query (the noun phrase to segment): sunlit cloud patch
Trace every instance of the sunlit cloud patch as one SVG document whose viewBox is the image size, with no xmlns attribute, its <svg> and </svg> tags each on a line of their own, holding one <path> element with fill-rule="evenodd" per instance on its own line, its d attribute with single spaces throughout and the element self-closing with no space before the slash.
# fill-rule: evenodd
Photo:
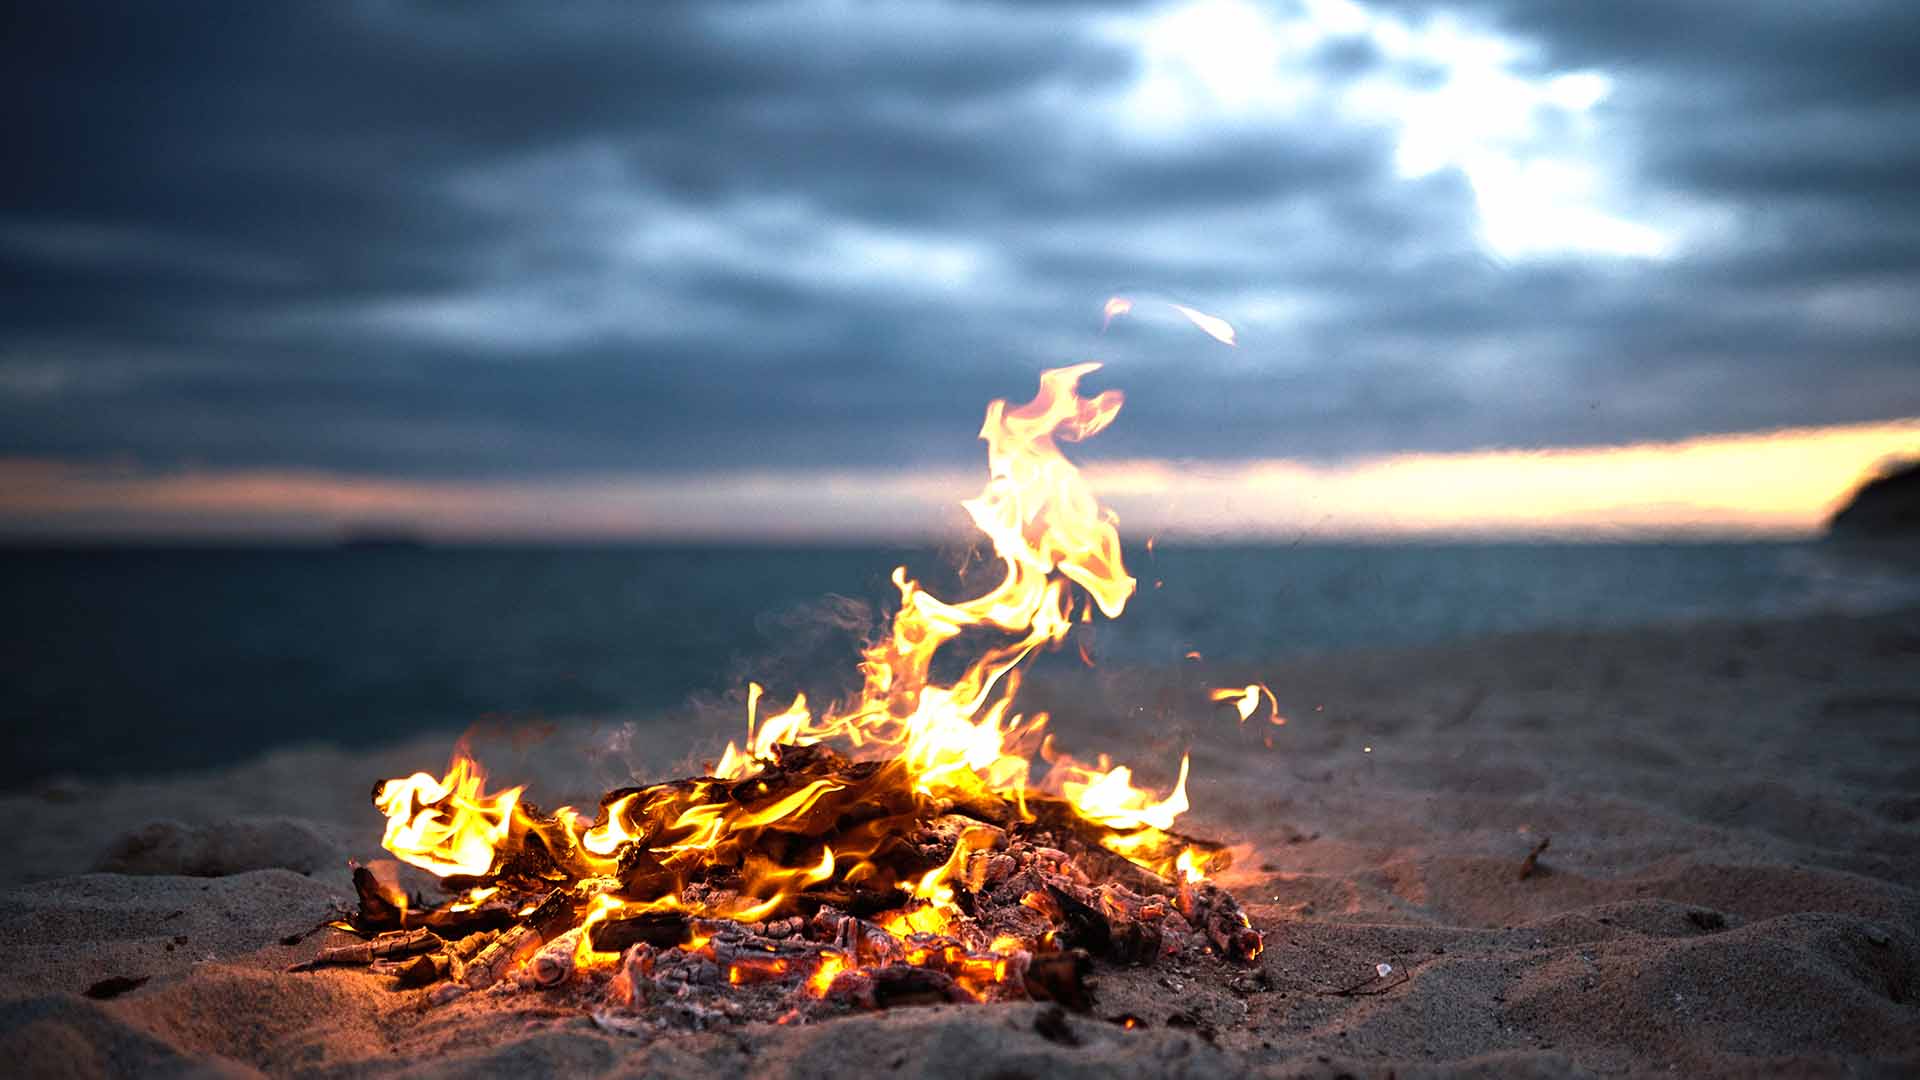
<svg viewBox="0 0 1920 1080">
<path fill-rule="evenodd" d="M 1594 114 L 1613 92 L 1613 79 L 1601 71 L 1539 72 L 1535 45 L 1444 12 L 1416 21 L 1374 10 L 1354 0 L 1299 0 L 1290 4 L 1260 4 L 1246 0 L 1197 0 L 1109 24 L 1109 32 L 1139 51 L 1140 77 L 1116 103 L 1115 122 L 1149 136 L 1169 137 L 1214 126 L 1247 126 L 1301 116 L 1380 127 L 1392 134 L 1396 169 L 1407 180 L 1455 169 L 1470 182 L 1480 215 L 1482 239 L 1503 258 L 1573 254 L 1666 258 L 1677 251 L 1672 231 L 1613 209 L 1627 194 L 1618 168 L 1631 149 L 1607 140 Z M 1343 70 L 1328 59 L 1344 48 L 1357 71 Z"/>
</svg>

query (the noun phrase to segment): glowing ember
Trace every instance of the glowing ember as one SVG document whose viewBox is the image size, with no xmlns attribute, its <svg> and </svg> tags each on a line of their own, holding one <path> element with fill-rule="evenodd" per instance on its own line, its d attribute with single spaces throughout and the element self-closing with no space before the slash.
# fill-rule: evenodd
<svg viewBox="0 0 1920 1080">
<path fill-rule="evenodd" d="M 443 878 L 458 900 L 421 914 L 362 879 L 361 929 L 429 927 L 442 936 L 506 927 L 454 977 L 476 988 L 535 958 L 541 986 L 581 968 L 619 968 L 613 996 L 631 1007 L 660 985 L 711 982 L 747 990 L 762 985 L 865 1004 L 1037 994 L 1063 1000 L 1082 994 L 1067 946 L 1081 944 L 1133 961 L 1188 947 L 1248 960 L 1261 944 L 1232 899 L 1204 880 L 1228 860 L 1222 848 L 1170 832 L 1187 806 L 1188 759 L 1165 795 L 1136 785 L 1127 765 L 1080 763 L 1053 747 L 1046 714 L 1015 711 L 1022 667 L 1039 649 L 1059 647 L 1078 618 L 1119 617 L 1137 584 L 1124 568 L 1114 515 L 1101 508 L 1058 444 L 1090 438 L 1111 423 L 1124 401 L 1117 390 L 1081 397 L 1077 384 L 1097 363 L 1044 372 L 1037 397 L 1019 408 L 993 401 L 981 429 L 990 468 L 985 489 L 962 505 L 990 542 L 1003 574 L 995 588 L 957 602 L 932 596 L 899 566 L 892 575 L 900 600 L 890 631 L 863 652 L 859 695 L 816 712 L 802 695 L 773 712 L 760 685 L 749 684 L 744 740 L 728 744 L 712 775 L 607 794 L 592 821 L 566 808 L 544 815 L 516 788 L 488 796 L 482 770 L 460 749 L 443 780 L 420 774 L 381 785 L 374 802 L 389 817 L 383 844 L 398 857 Z M 964 635 L 971 662 L 950 682 L 934 676 L 936 654 Z M 1264 687 L 1248 687 L 1238 707 L 1249 717 Z M 1203 330 L 1219 320 L 1181 308 Z M 1131 306 L 1119 297 L 1108 303 L 1109 319 Z"/>
</svg>

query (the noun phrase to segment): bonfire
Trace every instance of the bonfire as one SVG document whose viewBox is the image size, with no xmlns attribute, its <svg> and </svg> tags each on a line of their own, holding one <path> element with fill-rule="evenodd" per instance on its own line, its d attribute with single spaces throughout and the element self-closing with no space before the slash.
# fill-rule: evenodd
<svg viewBox="0 0 1920 1080">
<path fill-rule="evenodd" d="M 1021 407 L 991 402 L 981 431 L 990 463 L 986 489 L 963 505 L 1005 569 L 997 587 L 964 602 L 938 599 L 897 567 L 898 608 L 889 632 L 864 650 L 859 694 L 818 712 L 801 696 L 773 712 L 760 685 L 748 687 L 745 733 L 701 776 L 607 792 L 594 814 L 536 808 L 519 787 L 490 792 L 483 768 L 460 748 L 443 777 L 422 773 L 377 784 L 373 802 L 387 817 L 384 848 L 439 879 L 445 899 L 429 905 L 365 866 L 355 871 L 360 907 L 338 925 L 364 940 L 324 950 L 308 964 L 361 963 L 441 1002 L 487 988 L 562 987 L 583 995 L 600 1023 L 618 1030 L 758 1018 L 792 1022 L 857 1007 L 1038 998 L 1085 1009 L 1092 961 L 1140 965 L 1179 953 L 1247 963 L 1263 946 L 1233 897 L 1209 880 L 1231 861 L 1227 848 L 1174 831 L 1187 803 L 1188 760 L 1165 795 L 1136 786 L 1128 766 L 1074 758 L 1053 742 L 1046 714 L 1015 711 L 1023 668 L 1041 650 L 1059 647 L 1077 622 L 1119 617 L 1136 584 L 1124 569 L 1116 524 L 1057 445 L 1098 434 L 1121 409 L 1121 393 L 1078 394 L 1091 363 L 1044 372 L 1036 398 Z M 939 682 L 934 661 L 947 648 L 968 658 L 957 679 Z"/>
</svg>

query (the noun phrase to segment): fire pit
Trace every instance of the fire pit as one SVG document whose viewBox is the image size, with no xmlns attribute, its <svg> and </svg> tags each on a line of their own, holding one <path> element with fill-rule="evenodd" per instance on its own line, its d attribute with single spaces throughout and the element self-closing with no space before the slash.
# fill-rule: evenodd
<svg viewBox="0 0 1920 1080">
<path fill-rule="evenodd" d="M 564 987 L 616 1031 L 751 1018 L 792 1022 L 858 1007 L 1032 998 L 1085 1009 L 1093 960 L 1136 965 L 1181 952 L 1245 963 L 1263 946 L 1233 897 L 1207 880 L 1230 863 L 1226 848 L 1172 830 L 1187 805 L 1187 761 L 1165 797 L 1135 786 L 1127 766 L 1077 760 L 1054 746 L 1045 715 L 1013 711 L 1023 667 L 1039 649 L 1058 647 L 1077 621 L 1119 616 L 1135 585 L 1124 570 L 1115 522 L 1056 446 L 1103 430 L 1123 404 L 1117 391 L 1081 398 L 1077 384 L 1097 363 L 1044 372 L 1036 399 L 1015 409 L 993 401 L 982 429 L 991 472 L 984 492 L 963 504 L 1005 567 L 996 589 L 959 603 L 937 599 L 896 568 L 900 604 L 889 633 L 864 651 L 859 696 L 816 714 L 802 695 L 783 710 L 762 716 L 762 688 L 749 687 L 745 742 L 729 744 L 709 775 L 608 792 L 593 815 L 536 808 L 517 787 L 489 794 L 482 768 L 460 749 L 442 778 L 423 773 L 377 784 L 373 801 L 388 817 L 384 847 L 438 877 L 447 897 L 429 906 L 365 867 L 355 871 L 359 909 L 338 925 L 364 940 L 326 949 L 306 965 L 360 963 L 440 1002 L 489 988 Z M 934 658 L 948 647 L 968 659 L 953 682 L 936 680 Z"/>
</svg>

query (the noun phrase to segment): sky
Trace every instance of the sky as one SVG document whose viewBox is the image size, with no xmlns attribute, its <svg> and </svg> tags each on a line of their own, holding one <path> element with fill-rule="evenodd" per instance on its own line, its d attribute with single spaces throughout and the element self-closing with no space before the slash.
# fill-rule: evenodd
<svg viewBox="0 0 1920 1080">
<path fill-rule="evenodd" d="M 1466 0 L 928 3 L 417 4 L 36 4 L 11 13 L 0 51 L 10 162 L 0 178 L 0 536 L 328 535 L 368 521 L 417 526 L 435 535 L 789 538 L 941 533 L 985 474 L 977 430 L 986 401 L 1030 397 L 1041 369 L 1097 358 L 1128 403 L 1112 429 L 1076 450 L 1131 531 L 1244 536 L 1808 531 L 1863 472 L 1920 446 L 1920 65 L 1920 4 Z M 1234 346 L 1205 335 L 1175 304 L 1231 323 Z M 1134 310 L 1102 327 L 1109 296 Z"/>
</svg>

